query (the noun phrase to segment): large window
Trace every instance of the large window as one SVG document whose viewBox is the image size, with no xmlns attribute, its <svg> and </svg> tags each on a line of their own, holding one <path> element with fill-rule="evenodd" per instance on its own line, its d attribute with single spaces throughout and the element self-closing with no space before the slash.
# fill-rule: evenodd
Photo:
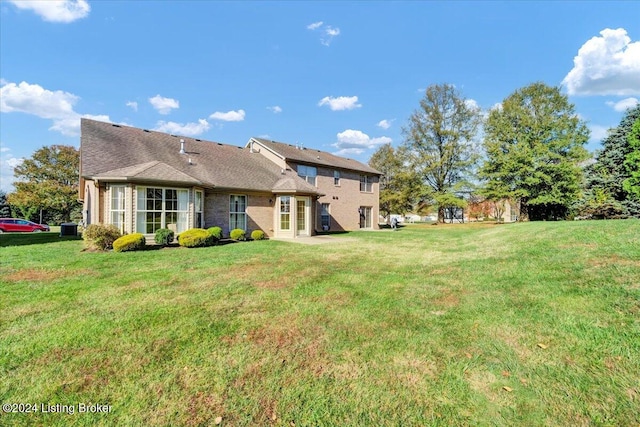
<svg viewBox="0 0 640 427">
<path fill-rule="evenodd" d="M 321 226 L 323 231 L 328 231 L 330 228 L 330 204 L 328 203 L 322 203 L 321 206 Z"/>
<path fill-rule="evenodd" d="M 316 186 L 317 168 L 312 166 L 298 165 L 297 170 L 298 175 L 306 180 L 310 185 Z"/>
<path fill-rule="evenodd" d="M 230 195 L 230 206 L 229 210 L 230 214 L 229 230 L 238 229 L 247 230 L 246 225 L 246 214 L 247 196 L 241 195 Z"/>
<path fill-rule="evenodd" d="M 110 223 L 115 226 L 123 233 L 125 232 L 125 186 L 111 186 L 110 211 Z"/>
<path fill-rule="evenodd" d="M 194 206 L 195 214 L 195 222 L 194 226 L 198 228 L 204 228 L 203 207 L 203 192 L 196 189 L 195 194 Z"/>
<path fill-rule="evenodd" d="M 173 230 L 178 233 L 186 230 L 188 225 L 188 202 L 189 194 L 188 190 L 163 188 L 137 187 L 137 196 L 136 231 L 141 233 L 152 234 L 157 230 L 161 228 L 168 228 Z"/>
<path fill-rule="evenodd" d="M 280 196 L 280 230 L 290 230 L 290 219 L 291 215 L 290 212 L 291 196 Z"/>
<path fill-rule="evenodd" d="M 372 177 L 365 175 L 361 175 L 360 178 L 360 191 L 363 192 L 372 192 Z"/>
</svg>

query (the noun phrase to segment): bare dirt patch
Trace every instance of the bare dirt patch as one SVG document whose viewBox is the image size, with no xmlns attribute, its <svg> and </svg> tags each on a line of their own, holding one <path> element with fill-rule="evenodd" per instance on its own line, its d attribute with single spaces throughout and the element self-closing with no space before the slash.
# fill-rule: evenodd
<svg viewBox="0 0 640 427">
<path fill-rule="evenodd" d="M 58 279 L 71 276 L 75 277 L 95 274 L 89 270 L 76 271 L 58 270 L 46 270 L 26 269 L 24 270 L 20 270 L 6 274 L 3 279 L 6 281 L 14 283 L 25 282 L 49 282 Z"/>
</svg>

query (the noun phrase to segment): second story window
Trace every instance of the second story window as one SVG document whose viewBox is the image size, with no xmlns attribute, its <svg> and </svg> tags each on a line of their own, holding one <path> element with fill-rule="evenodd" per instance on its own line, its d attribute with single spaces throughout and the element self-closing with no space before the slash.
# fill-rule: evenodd
<svg viewBox="0 0 640 427">
<path fill-rule="evenodd" d="M 360 178 L 360 191 L 363 192 L 372 192 L 372 177 L 365 175 L 361 175 Z"/>
<path fill-rule="evenodd" d="M 312 166 L 298 165 L 297 170 L 298 176 L 306 180 L 310 185 L 316 186 L 317 168 Z"/>
<path fill-rule="evenodd" d="M 334 170 L 334 185 L 336 186 L 340 186 L 340 171 L 336 170 Z"/>
</svg>

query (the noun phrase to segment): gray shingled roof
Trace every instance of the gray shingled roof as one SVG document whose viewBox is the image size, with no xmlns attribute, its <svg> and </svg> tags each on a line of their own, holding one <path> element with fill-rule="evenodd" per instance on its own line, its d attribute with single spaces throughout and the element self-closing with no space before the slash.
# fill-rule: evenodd
<svg viewBox="0 0 640 427">
<path fill-rule="evenodd" d="M 273 193 L 309 193 L 313 191 L 317 192 L 314 186 L 301 179 L 295 173 L 287 172 L 286 171 L 286 175 L 281 178 L 273 187 Z"/>
<path fill-rule="evenodd" d="M 280 167 L 258 153 L 252 153 L 246 148 L 185 137 L 86 119 L 81 119 L 81 176 L 88 179 L 99 178 L 127 178 L 131 180 L 158 180 L 181 183 L 198 184 L 211 188 L 263 191 L 271 193 L 275 186 L 283 177 Z M 300 186 L 309 185 L 302 179 L 291 173 L 291 178 L 299 182 Z M 185 141 L 186 154 L 180 154 L 180 138 Z M 318 194 L 317 189 L 308 187 L 306 193 Z"/>
<path fill-rule="evenodd" d="M 194 185 L 202 185 L 202 183 L 194 178 L 164 163 L 156 161 L 146 163 L 104 172 L 93 177 L 98 179 L 119 180 L 126 180 L 166 182 L 182 183 Z"/>
<path fill-rule="evenodd" d="M 323 151 L 305 147 L 299 148 L 293 145 L 254 137 L 253 139 L 283 157 L 288 161 L 298 162 L 306 164 L 311 164 L 322 165 L 342 169 L 381 175 L 382 173 L 371 167 L 365 164 L 355 160 L 342 157 Z"/>
</svg>

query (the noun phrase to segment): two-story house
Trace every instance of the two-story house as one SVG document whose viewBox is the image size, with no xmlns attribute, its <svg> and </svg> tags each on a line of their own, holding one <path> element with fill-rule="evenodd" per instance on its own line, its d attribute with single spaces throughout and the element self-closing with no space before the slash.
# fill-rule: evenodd
<svg viewBox="0 0 640 427">
<path fill-rule="evenodd" d="M 141 232 L 151 239 L 158 228 L 170 228 L 179 233 L 189 228 L 220 226 L 225 236 L 235 227 L 251 232 L 260 228 L 269 237 L 286 237 L 309 236 L 321 231 L 336 231 L 377 228 L 380 173 L 367 165 L 326 152 L 252 137 L 245 146 L 241 147 L 86 119 L 82 119 L 81 134 L 80 199 L 84 205 L 84 224 L 100 223 L 113 224 L 126 233 Z"/>
</svg>

